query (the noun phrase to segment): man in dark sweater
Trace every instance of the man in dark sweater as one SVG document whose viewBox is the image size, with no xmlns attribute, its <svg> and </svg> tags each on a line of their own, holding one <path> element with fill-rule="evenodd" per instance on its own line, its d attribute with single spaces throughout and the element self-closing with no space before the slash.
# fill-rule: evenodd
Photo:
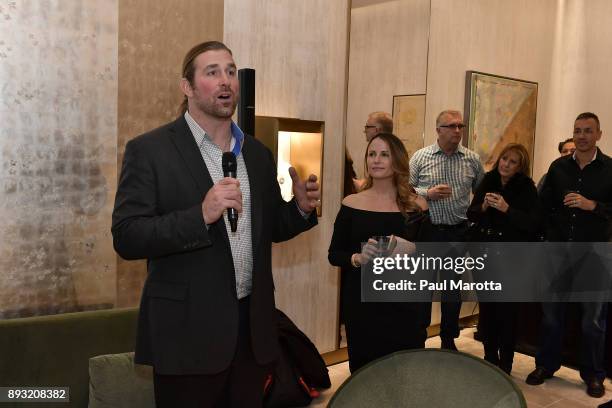
<svg viewBox="0 0 612 408">
<path fill-rule="evenodd" d="M 596 143 L 601 139 L 602 133 L 598 117 L 594 113 L 586 112 L 577 116 L 574 126 L 573 137 L 576 147 L 574 154 L 559 158 L 551 164 L 540 196 L 542 208 L 547 217 L 546 234 L 547 240 L 557 242 L 607 242 L 611 239 L 612 201 L 612 160 L 598 149 Z M 582 315 L 582 346 L 580 364 L 580 375 L 587 385 L 587 395 L 598 398 L 606 394 L 603 382 L 605 378 L 604 362 L 607 303 L 592 301 L 580 303 Z M 536 358 L 536 369 L 527 377 L 526 382 L 531 385 L 541 384 L 559 370 L 564 318 L 566 303 L 543 303 L 542 340 Z"/>
</svg>

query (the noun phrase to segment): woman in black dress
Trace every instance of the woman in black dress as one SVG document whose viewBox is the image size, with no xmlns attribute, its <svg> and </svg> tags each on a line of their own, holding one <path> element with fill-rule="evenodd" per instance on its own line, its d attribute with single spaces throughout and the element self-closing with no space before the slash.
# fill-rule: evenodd
<svg viewBox="0 0 612 408">
<path fill-rule="evenodd" d="M 530 166 L 528 152 L 522 144 L 510 143 L 502 150 L 492 170 L 486 174 L 476 191 L 472 202 L 468 210 L 468 219 L 475 223 L 471 240 L 482 242 L 515 242 L 534 241 L 537 235 L 537 192 L 534 182 L 528 175 Z M 480 302 L 479 329 L 482 336 L 486 360 L 498 366 L 507 373 L 511 372 L 516 341 L 516 331 L 519 303 L 496 303 Z"/>
<path fill-rule="evenodd" d="M 414 348 L 423 348 L 430 320 L 431 303 L 395 303 L 361 302 L 360 265 L 368 261 L 375 252 L 376 241 L 371 239 L 376 236 L 389 236 L 396 252 L 410 252 L 414 247 L 413 241 L 427 240 L 429 221 L 426 201 L 415 193 L 409 182 L 408 155 L 402 142 L 393 134 L 379 134 L 369 142 L 365 156 L 366 182 L 359 193 L 350 195 L 345 198 L 336 219 L 328 257 L 331 264 L 342 268 L 345 280 L 341 286 L 342 311 L 345 321 L 349 359 L 349 367 L 352 373 L 369 362 L 396 351 Z M 370 242 L 361 251 L 361 242 Z"/>
</svg>

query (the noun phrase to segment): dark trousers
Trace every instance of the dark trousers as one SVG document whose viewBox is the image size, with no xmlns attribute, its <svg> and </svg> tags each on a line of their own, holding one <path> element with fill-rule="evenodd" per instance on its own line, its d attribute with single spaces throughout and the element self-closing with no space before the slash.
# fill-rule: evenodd
<svg viewBox="0 0 612 408">
<path fill-rule="evenodd" d="M 461 295 L 459 290 L 453 291 L 446 291 L 442 294 L 441 305 L 441 313 L 440 338 L 457 338 L 459 335 L 459 318 L 461 307 Z M 432 240 L 436 242 L 465 242 L 468 226 L 467 221 L 456 225 L 433 225 L 433 235 Z M 459 275 L 453 273 L 453 279 L 460 279 Z M 458 250 L 456 254 L 450 254 L 450 256 L 455 256 L 460 255 Z"/>
<path fill-rule="evenodd" d="M 479 330 L 481 333 L 485 354 L 485 359 L 493 364 L 498 366 L 506 371 L 510 371 L 513 361 L 515 345 L 516 345 L 518 313 L 520 303 L 511 303 L 501 302 L 497 303 L 489 302 L 480 302 L 479 307 Z"/>
<path fill-rule="evenodd" d="M 580 375 L 585 380 L 595 377 L 603 381 L 606 375 L 604 365 L 605 343 L 607 311 L 607 303 L 586 302 L 581 304 L 581 329 L 582 335 L 580 361 Z M 567 303 L 542 303 L 543 316 L 540 348 L 536 356 L 536 365 L 544 368 L 553 373 L 561 367 L 560 358 L 563 336 L 566 307 Z"/>
<path fill-rule="evenodd" d="M 251 345 L 250 326 L 249 297 L 239 300 L 239 325 L 238 342 L 234 358 L 229 368 L 218 374 L 206 375 L 166 375 L 154 374 L 154 387 L 156 404 L 157 408 L 193 408 L 258 407 L 262 407 L 264 381 L 269 367 L 258 365 L 255 360 Z"/>
</svg>

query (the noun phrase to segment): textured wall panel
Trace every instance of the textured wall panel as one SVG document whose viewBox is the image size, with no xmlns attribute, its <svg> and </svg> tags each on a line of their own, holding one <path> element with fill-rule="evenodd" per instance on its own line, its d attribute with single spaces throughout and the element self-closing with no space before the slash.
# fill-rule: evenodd
<svg viewBox="0 0 612 408">
<path fill-rule="evenodd" d="M 132 0 L 122 0 L 119 4 L 119 79 L 118 102 L 118 168 L 120 169 L 125 145 L 130 139 L 142 133 L 155 128 L 177 117 L 177 108 L 183 98 L 178 86 L 183 56 L 195 44 L 208 40 L 223 40 L 223 0 L 174 0 L 164 1 Z M 118 257 L 117 272 L 117 286 L 118 306 L 132 306 L 138 303 L 146 271 L 144 261 L 124 261 Z"/>
<path fill-rule="evenodd" d="M 111 0 L 103 2 L 75 0 L 40 1 L 36 0 L 2 1 L 0 5 L 0 146 L 1 157 L 0 180 L 0 316 L 4 317 L 72 311 L 113 305 L 115 301 L 115 259 L 109 233 L 113 196 L 116 184 L 117 2 Z"/>
<path fill-rule="evenodd" d="M 541 130 L 536 137 L 536 159 L 534 165 L 534 174 L 538 176 L 547 171 L 550 164 L 558 155 L 557 146 L 558 142 L 572 136 L 574 120 L 579 113 L 586 111 L 595 112 L 599 117 L 604 134 L 598 144 L 601 150 L 609 156 L 612 152 L 612 93 L 609 86 L 612 61 L 612 27 L 610 23 L 612 15 L 612 3 L 608 0 L 591 0 L 587 2 L 576 0 L 558 2 L 556 13 L 551 8 L 549 15 L 555 15 L 554 40 L 552 46 L 552 58 L 549 79 L 550 87 L 542 88 L 544 96 L 550 103 L 543 105 L 538 101 L 538 121 L 542 122 Z"/>
<path fill-rule="evenodd" d="M 262 116 L 271 116 L 323 121 L 325 117 L 326 68 L 330 62 L 327 58 L 327 49 L 329 37 L 326 24 L 336 18 L 336 10 L 344 6 L 346 1 L 306 0 L 225 0 L 225 38 L 230 48 L 235 49 L 240 68 L 247 67 L 256 69 L 256 114 Z M 334 67 L 340 74 L 344 69 L 344 65 Z M 336 30 L 343 32 L 345 26 L 338 26 Z"/>
<path fill-rule="evenodd" d="M 251 67 L 256 69 L 256 115 L 324 121 L 322 192 L 322 216 L 317 227 L 289 241 L 273 246 L 273 270 L 276 287 L 275 295 L 278 307 L 289 315 L 317 346 L 321 353 L 337 349 L 338 320 L 338 269 L 329 265 L 327 253 L 335 218 L 340 206 L 343 177 L 343 165 L 346 100 L 347 60 L 349 21 L 349 0 L 225 0 L 225 21 L 224 38 L 233 50 L 238 67 Z"/>
</svg>

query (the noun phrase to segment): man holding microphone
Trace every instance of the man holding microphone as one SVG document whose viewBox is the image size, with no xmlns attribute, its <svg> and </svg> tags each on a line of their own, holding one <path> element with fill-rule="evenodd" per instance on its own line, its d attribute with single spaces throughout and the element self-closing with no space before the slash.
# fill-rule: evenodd
<svg viewBox="0 0 612 408">
<path fill-rule="evenodd" d="M 148 274 L 140 306 L 135 363 L 153 365 L 156 407 L 261 407 L 265 374 L 279 353 L 271 265 L 271 243 L 287 240 L 317 224 L 315 208 L 319 198 L 319 186 L 314 175 L 302 182 L 292 168 L 294 199 L 287 203 L 282 199 L 276 177 L 276 168 L 271 152 L 251 136 L 245 135 L 231 119 L 239 99 L 237 70 L 230 50 L 221 42 L 209 41 L 195 46 L 185 55 L 180 86 L 185 96 L 182 115 L 176 120 L 132 140 L 127 144 L 115 202 L 112 230 L 115 249 L 124 259 L 148 259 Z M 224 176 L 222 157 L 229 152 L 233 153 L 235 178 Z M 235 231 L 224 215 L 230 207 L 237 212 Z"/>
</svg>

